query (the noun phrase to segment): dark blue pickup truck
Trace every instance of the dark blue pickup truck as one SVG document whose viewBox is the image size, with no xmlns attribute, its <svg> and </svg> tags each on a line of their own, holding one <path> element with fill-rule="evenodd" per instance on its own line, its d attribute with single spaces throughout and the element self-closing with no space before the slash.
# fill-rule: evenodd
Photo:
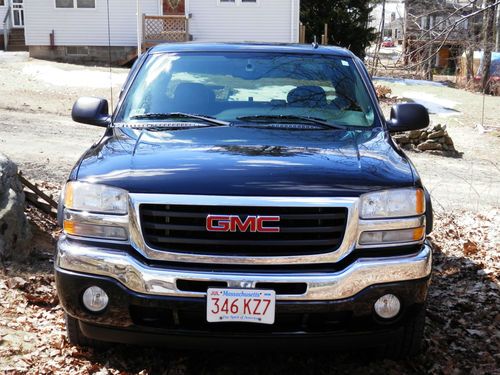
<svg viewBox="0 0 500 375">
<path fill-rule="evenodd" d="M 423 333 L 426 297 L 431 273 L 432 249 L 425 239 L 432 228 L 432 204 L 412 163 L 391 139 L 390 133 L 425 128 L 430 121 L 426 109 L 417 104 L 394 105 L 390 119 L 383 118 L 371 80 L 362 62 L 345 49 L 309 45 L 207 44 L 186 43 L 156 46 L 138 59 L 122 89 L 118 105 L 111 116 L 105 99 L 81 98 L 75 103 L 72 114 L 74 121 L 105 127 L 105 135 L 82 156 L 70 175 L 62 195 L 59 216 L 64 232 L 58 243 L 56 266 L 57 293 L 66 312 L 69 341 L 81 345 L 97 345 L 104 341 L 145 344 L 162 344 L 178 347 L 208 346 L 219 350 L 236 349 L 246 344 L 253 348 L 292 346 L 326 349 L 336 345 L 378 346 L 384 355 L 399 357 L 418 353 Z"/>
</svg>

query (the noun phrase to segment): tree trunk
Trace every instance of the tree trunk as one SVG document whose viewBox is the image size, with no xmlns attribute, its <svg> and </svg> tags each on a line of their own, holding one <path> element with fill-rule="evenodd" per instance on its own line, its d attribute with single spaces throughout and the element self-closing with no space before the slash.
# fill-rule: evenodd
<svg viewBox="0 0 500 375">
<path fill-rule="evenodd" d="M 478 47 L 480 36 L 480 32 L 481 30 L 478 24 L 476 17 L 472 17 L 469 22 L 468 33 L 468 37 L 466 53 L 466 67 L 467 83 L 469 84 L 474 78 L 476 74 L 474 71 L 474 51 L 478 49 Z M 476 1 L 472 5 L 472 12 L 478 11 L 478 5 Z"/>
<path fill-rule="evenodd" d="M 486 10 L 484 15 L 483 32 L 483 48 L 484 52 L 483 57 L 482 72 L 482 78 L 481 85 L 483 92 L 489 92 L 489 86 L 490 72 L 492 51 L 494 46 L 494 41 L 495 7 L 492 6 L 495 2 L 495 0 L 485 0 L 485 7 L 491 6 Z"/>
<path fill-rule="evenodd" d="M 428 53 L 426 57 L 425 70 L 425 79 L 431 81 L 433 80 L 433 65 L 434 56 L 433 58 L 434 50 L 434 46 L 432 40 L 428 48 Z"/>
<path fill-rule="evenodd" d="M 409 55 L 408 34 L 408 9 L 405 3 L 404 10 L 403 33 L 403 44 L 402 48 L 403 54 L 403 63 L 405 66 L 409 64 L 409 60 L 408 55 Z"/>
<path fill-rule="evenodd" d="M 379 35 L 375 49 L 373 57 L 373 61 L 371 74 L 372 76 L 376 74 L 378 66 L 379 56 L 381 45 L 384 39 L 385 19 L 386 0 L 383 0 L 382 7 L 382 11 L 381 22 L 380 26 Z"/>
<path fill-rule="evenodd" d="M 496 9 L 497 9 L 496 20 L 496 44 L 495 49 L 496 51 L 500 51 L 500 6 L 497 6 Z"/>
</svg>

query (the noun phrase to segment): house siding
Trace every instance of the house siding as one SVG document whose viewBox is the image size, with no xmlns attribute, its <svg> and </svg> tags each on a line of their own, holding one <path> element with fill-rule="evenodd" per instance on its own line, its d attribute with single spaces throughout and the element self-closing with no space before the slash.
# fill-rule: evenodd
<svg viewBox="0 0 500 375">
<path fill-rule="evenodd" d="M 3 32 L 4 26 L 4 25 L 3 21 L 8 9 L 7 3 L 7 1 L 5 6 L 0 6 L 0 31 Z"/>
<path fill-rule="evenodd" d="M 187 4 L 187 11 L 191 16 L 189 24 L 191 34 L 194 41 L 207 41 L 242 42 L 246 41 L 257 42 L 298 42 L 298 25 L 300 0 L 257 0 L 257 4 L 244 4 L 239 0 L 234 4 L 219 4 L 218 0 L 190 0 Z"/>
<path fill-rule="evenodd" d="M 96 9 L 67 9 L 55 8 L 55 0 L 24 0 L 26 44 L 30 46 L 50 46 L 50 33 L 54 30 L 55 46 L 108 46 L 107 7 L 106 0 L 96 0 Z M 109 0 L 111 19 L 111 46 L 137 46 L 136 0 Z M 142 13 L 153 15 L 160 15 L 159 0 L 141 0 Z"/>
</svg>

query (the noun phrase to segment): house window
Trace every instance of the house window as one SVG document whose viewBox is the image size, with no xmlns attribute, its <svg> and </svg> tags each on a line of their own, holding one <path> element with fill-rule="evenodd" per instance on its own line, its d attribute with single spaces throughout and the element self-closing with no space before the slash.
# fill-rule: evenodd
<svg viewBox="0 0 500 375">
<path fill-rule="evenodd" d="M 95 0 L 76 0 L 77 6 L 77 8 L 95 8 Z"/>
<path fill-rule="evenodd" d="M 5 0 L 0 0 L 0 6 L 5 6 Z"/>
<path fill-rule="evenodd" d="M 66 47 L 66 55 L 69 56 L 88 56 L 89 54 L 89 48 L 86 46 L 70 46 Z"/>
<path fill-rule="evenodd" d="M 56 8 L 72 8 L 74 7 L 73 0 L 56 0 Z"/>
<path fill-rule="evenodd" d="M 55 0 L 56 9 L 57 8 L 95 8 L 95 1 L 97 0 Z"/>
</svg>

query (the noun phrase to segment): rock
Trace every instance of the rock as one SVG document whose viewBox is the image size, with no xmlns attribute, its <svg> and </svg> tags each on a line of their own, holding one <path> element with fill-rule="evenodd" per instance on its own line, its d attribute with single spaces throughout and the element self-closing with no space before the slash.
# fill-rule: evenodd
<svg viewBox="0 0 500 375">
<path fill-rule="evenodd" d="M 443 137 L 445 134 L 444 135 L 444 130 L 436 130 L 438 131 L 431 132 L 428 136 L 428 138 L 432 139 L 439 138 Z"/>
<path fill-rule="evenodd" d="M 445 151 L 437 150 L 430 150 L 429 153 L 433 155 L 443 156 L 447 155 L 445 153 Z"/>
<path fill-rule="evenodd" d="M 413 144 L 411 143 L 405 143 L 407 144 L 402 144 L 401 147 L 402 149 L 407 150 L 412 150 L 412 148 Z"/>
<path fill-rule="evenodd" d="M 422 151 L 435 150 L 442 150 L 442 145 L 438 143 L 429 140 L 425 142 L 420 144 L 417 146 L 418 150 Z"/>
<path fill-rule="evenodd" d="M 19 260 L 25 259 L 29 254 L 30 248 L 28 245 L 30 238 L 30 232 L 24 210 L 25 203 L 23 189 L 17 177 L 17 166 L 1 153 L 0 155 L 0 260 L 10 259 Z"/>
<path fill-rule="evenodd" d="M 408 137 L 413 140 L 413 139 L 417 139 L 421 137 L 422 131 L 418 130 L 413 130 L 408 133 Z"/>
<path fill-rule="evenodd" d="M 410 140 L 408 136 L 404 134 L 397 134 L 399 135 L 394 135 L 393 138 L 397 143 L 402 144 L 406 144 L 410 142 Z"/>
<path fill-rule="evenodd" d="M 405 150 L 410 150 L 416 152 L 428 152 L 437 155 L 451 157 L 460 157 L 463 155 L 456 151 L 451 138 L 446 130 L 446 125 L 438 124 L 424 130 L 415 130 L 393 136 L 395 141 Z"/>
<path fill-rule="evenodd" d="M 417 145 L 411 144 L 411 150 L 418 153 L 422 153 L 421 152 L 417 147 Z"/>
</svg>

